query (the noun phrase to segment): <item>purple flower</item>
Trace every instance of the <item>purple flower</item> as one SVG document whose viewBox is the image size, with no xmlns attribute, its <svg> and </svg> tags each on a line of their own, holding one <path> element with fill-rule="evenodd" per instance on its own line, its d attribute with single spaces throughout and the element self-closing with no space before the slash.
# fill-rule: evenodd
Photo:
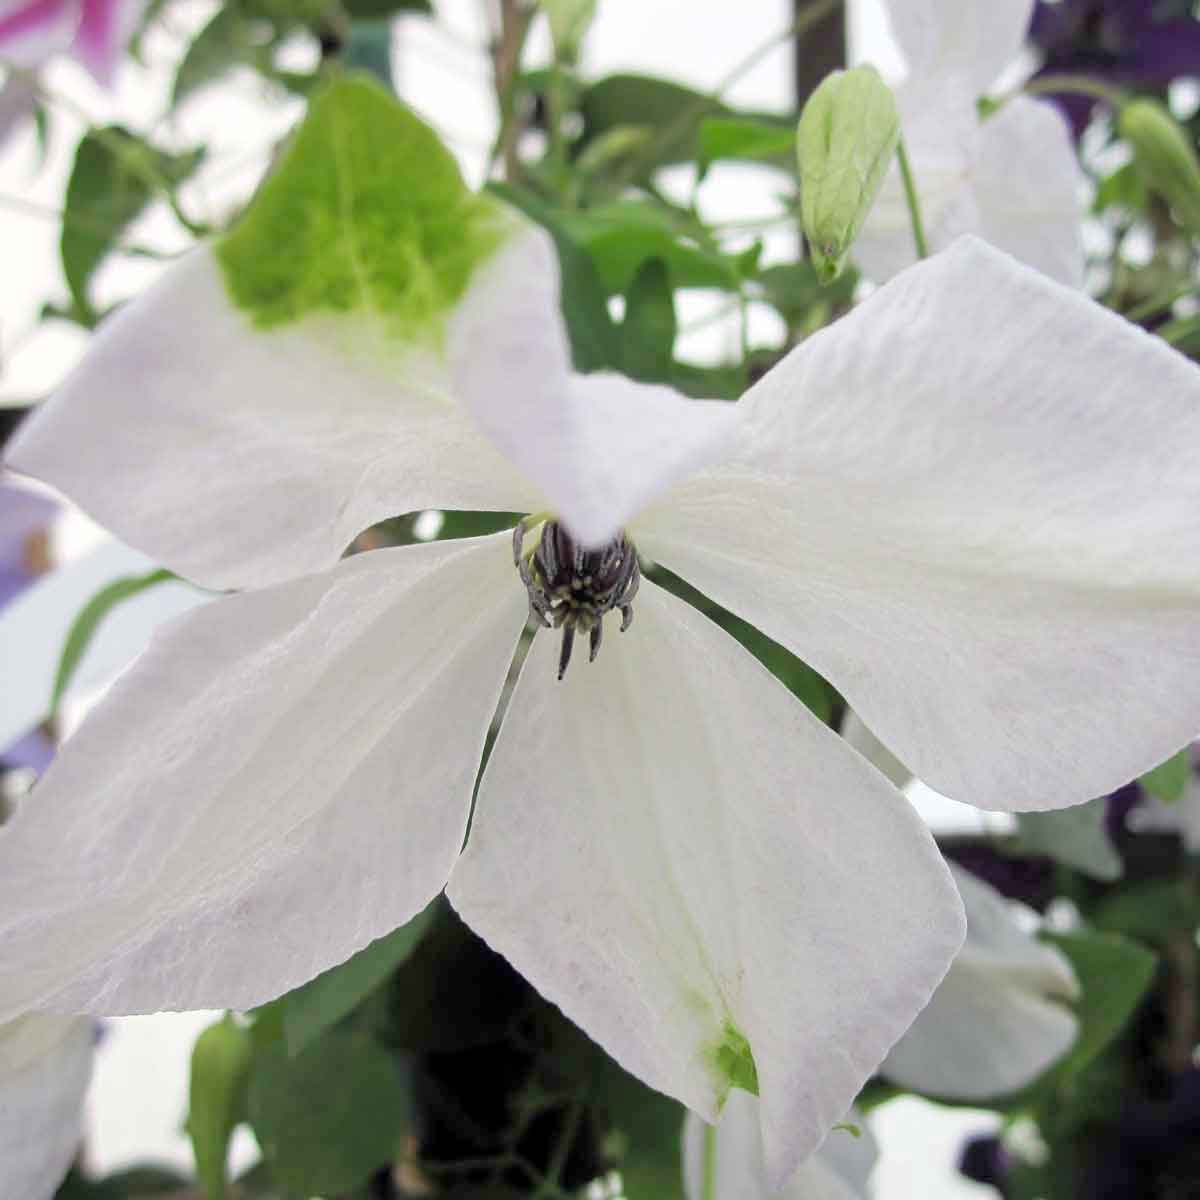
<svg viewBox="0 0 1200 1200">
<path fill-rule="evenodd" d="M 978 1135 L 968 1139 L 960 1153 L 958 1171 L 967 1178 L 982 1184 L 989 1184 L 1002 1190 L 1012 1169 L 1012 1158 L 995 1135 Z"/>
<path fill-rule="evenodd" d="M 1189 14 L 1191 5 L 1183 0 L 1059 0 L 1055 4 L 1039 0 L 1031 25 L 1030 38 L 1045 54 L 1041 75 L 1080 74 L 1121 86 L 1162 88 L 1179 76 L 1200 74 L 1200 22 Z M 1056 96 L 1071 121 L 1077 136 L 1083 131 L 1099 101 L 1094 97 L 1073 94 Z"/>
</svg>

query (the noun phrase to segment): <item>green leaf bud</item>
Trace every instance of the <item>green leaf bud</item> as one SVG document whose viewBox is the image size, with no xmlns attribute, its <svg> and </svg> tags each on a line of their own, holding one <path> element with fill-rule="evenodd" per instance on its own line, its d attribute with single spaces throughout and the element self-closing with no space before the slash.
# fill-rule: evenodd
<svg viewBox="0 0 1200 1200">
<path fill-rule="evenodd" d="M 249 1072 L 252 1051 L 250 1033 L 227 1015 L 200 1033 L 192 1052 L 187 1130 L 192 1142 L 200 1181 L 209 1200 L 223 1200 L 227 1193 L 226 1161 L 229 1143 L 234 1129 L 243 1115 L 245 1087 Z"/>
<path fill-rule="evenodd" d="M 796 135 L 801 192 L 802 225 L 811 247 L 814 264 L 822 281 L 828 284 L 843 271 L 850 250 L 876 198 L 900 137 L 900 121 L 893 95 L 874 68 L 865 66 L 829 74 L 805 103 Z"/>
<path fill-rule="evenodd" d="M 1131 101 L 1121 108 L 1118 125 L 1120 136 L 1128 142 L 1133 150 L 1135 163 L 1147 186 L 1167 202 L 1181 225 L 1193 234 L 1200 234 L 1200 161 L 1188 136 L 1164 105 L 1156 100 L 1142 98 Z"/>
<path fill-rule="evenodd" d="M 540 4 L 547 17 L 556 54 L 560 61 L 573 62 L 577 57 L 583 40 L 595 16 L 597 0 L 540 0 Z"/>
</svg>

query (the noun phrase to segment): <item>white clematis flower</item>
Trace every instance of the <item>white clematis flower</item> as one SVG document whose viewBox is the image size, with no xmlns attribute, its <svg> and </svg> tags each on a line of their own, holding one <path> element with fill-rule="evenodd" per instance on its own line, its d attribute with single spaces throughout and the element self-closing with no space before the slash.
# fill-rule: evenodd
<svg viewBox="0 0 1200 1200">
<path fill-rule="evenodd" d="M 1015 921 L 1013 906 L 996 891 L 962 868 L 950 865 L 967 915 L 967 939 L 933 998 L 885 1059 L 880 1073 L 905 1088 L 948 1099 L 976 1101 L 1009 1094 L 1031 1082 L 1069 1050 L 1078 1034 L 1078 1023 L 1066 1003 L 1078 997 L 1078 983 L 1067 959 L 1054 947 L 1037 941 Z"/>
<path fill-rule="evenodd" d="M 1052 103 L 1019 96 L 1005 102 L 998 111 L 981 120 L 977 102 L 1020 51 L 1036 0 L 883 0 L 894 35 L 908 65 L 907 79 L 895 90 L 904 141 L 912 167 L 930 250 L 942 250 L 961 234 L 973 233 L 1068 286 L 1081 287 L 1084 264 L 1080 228 L 1081 175 L 1068 125 Z M 912 228 L 898 167 L 893 165 L 855 247 L 854 256 L 868 276 L 882 281 L 916 260 Z"/>
<path fill-rule="evenodd" d="M 817 1151 L 780 1188 L 770 1185 L 762 1147 L 757 1099 L 741 1091 L 732 1093 L 714 1132 L 692 1113 L 686 1118 L 683 1140 L 683 1173 L 687 1200 L 710 1200 L 704 1186 L 707 1171 L 711 1171 L 714 1187 L 711 1200 L 868 1200 L 870 1176 L 878 1158 L 878 1145 L 860 1113 L 852 1109 L 845 1122 L 856 1127 L 857 1134 L 848 1129 L 833 1129 Z"/>
<path fill-rule="evenodd" d="M 631 600 L 583 578 L 641 549 L 812 662 L 925 779 L 986 805 L 1052 806 L 1091 796 L 1161 760 L 1190 736 L 1200 704 L 1197 650 L 1200 375 L 1164 345 L 978 242 L 967 241 L 899 279 L 785 359 L 736 406 L 696 402 L 612 375 L 572 375 L 551 247 L 486 198 L 470 196 L 430 131 L 373 85 L 348 79 L 322 93 L 282 164 L 233 233 L 195 252 L 105 326 L 75 377 L 20 431 L 13 465 L 55 482 L 131 543 L 203 586 L 254 588 L 184 615 L 153 643 L 73 737 L 0 841 L 0 1009 L 117 1012 L 255 1005 L 307 980 L 413 916 L 444 886 L 463 918 L 630 1071 L 713 1121 L 734 1084 L 758 1089 L 768 1178 L 780 1185 L 814 1149 L 931 994 L 964 936 L 957 892 L 924 826 L 886 781 L 707 618 L 647 581 L 631 628 L 557 682 L 555 640 L 536 636 L 481 782 L 469 843 L 460 857 L 479 757 L 529 604 L 505 535 L 339 556 L 354 534 L 383 516 L 430 507 L 555 512 L 542 537 L 572 536 L 582 557 L 572 573 L 595 611 Z"/>
<path fill-rule="evenodd" d="M 82 1102 L 91 1076 L 94 1036 L 93 1024 L 89 1019 L 31 1014 L 0 1026 L 0 1196 L 5 1200 L 50 1200 L 74 1158 L 80 1142 Z"/>
</svg>

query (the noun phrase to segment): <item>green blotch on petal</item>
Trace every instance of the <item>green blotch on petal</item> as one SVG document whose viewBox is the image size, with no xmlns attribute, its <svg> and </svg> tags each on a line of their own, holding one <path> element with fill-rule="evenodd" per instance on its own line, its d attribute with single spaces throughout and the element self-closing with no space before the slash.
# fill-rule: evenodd
<svg viewBox="0 0 1200 1200">
<path fill-rule="evenodd" d="M 312 101 L 308 114 L 274 173 L 268 178 L 236 227 L 219 241 L 215 249 L 232 299 L 262 329 L 276 328 L 311 314 L 375 313 L 387 334 L 408 340 L 436 340 L 448 315 L 463 295 L 477 266 L 490 257 L 515 227 L 498 202 L 467 190 L 455 161 L 428 126 L 375 82 L 355 75 L 333 82 Z"/>
<path fill-rule="evenodd" d="M 727 1019 L 722 1031 L 722 1040 L 710 1053 L 711 1062 L 722 1083 L 722 1090 L 727 1091 L 729 1087 L 737 1087 L 757 1096 L 759 1088 L 757 1070 L 749 1042 L 735 1025 Z"/>
</svg>

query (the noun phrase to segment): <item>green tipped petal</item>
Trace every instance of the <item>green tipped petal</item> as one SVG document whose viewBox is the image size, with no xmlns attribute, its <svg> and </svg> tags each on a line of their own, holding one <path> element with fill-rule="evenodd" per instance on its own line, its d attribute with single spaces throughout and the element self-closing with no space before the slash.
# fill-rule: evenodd
<svg viewBox="0 0 1200 1200">
<path fill-rule="evenodd" d="M 712 1062 L 720 1078 L 723 1091 L 735 1086 L 754 1095 L 758 1094 L 759 1086 L 757 1069 L 749 1041 L 743 1033 L 731 1021 L 727 1021 L 723 1030 L 723 1039 L 712 1053 Z"/>
<path fill-rule="evenodd" d="M 465 292 L 476 268 L 496 250 L 511 227 L 497 203 L 467 190 L 454 160 L 424 121 L 365 76 L 336 80 L 317 97 L 275 173 L 268 179 L 236 228 L 218 243 L 217 253 L 231 297 L 262 328 L 277 328 L 311 313 L 365 310 L 383 316 L 385 330 L 411 340 L 417 335 L 438 336 L 445 318 Z"/>
</svg>

